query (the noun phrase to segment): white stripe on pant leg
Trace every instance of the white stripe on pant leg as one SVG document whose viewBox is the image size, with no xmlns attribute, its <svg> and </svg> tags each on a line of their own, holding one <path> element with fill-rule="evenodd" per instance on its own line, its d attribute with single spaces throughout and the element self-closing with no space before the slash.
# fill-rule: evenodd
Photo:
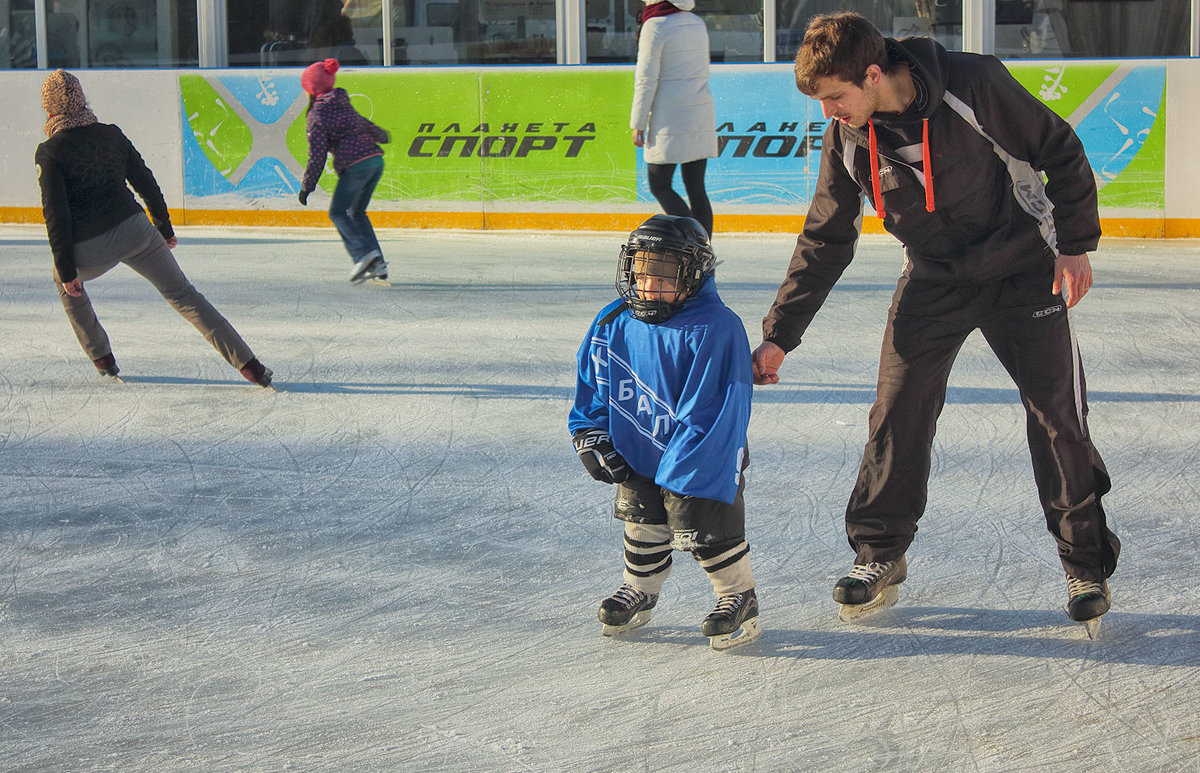
<svg viewBox="0 0 1200 773">
<path fill-rule="evenodd" d="M 756 586 L 751 570 L 748 543 L 743 540 L 733 547 L 717 556 L 699 561 L 711 580 L 715 591 L 718 596 L 744 592 Z M 727 565 L 721 566 L 736 556 L 740 556 Z"/>
<path fill-rule="evenodd" d="M 671 530 L 664 524 L 646 524 L 626 521 L 624 533 L 625 569 L 623 575 L 623 581 L 645 593 L 656 594 L 660 592 L 672 569 Z M 648 564 L 630 564 L 629 554 L 640 556 L 652 556 L 661 554 L 660 559 Z"/>
<path fill-rule="evenodd" d="M 1076 336 L 1072 311 L 1068 308 L 1065 312 L 1067 316 L 1069 339 L 1072 355 L 1072 363 L 1073 391 L 1076 413 L 1081 429 L 1084 427 L 1082 370 L 1080 353 Z"/>
</svg>

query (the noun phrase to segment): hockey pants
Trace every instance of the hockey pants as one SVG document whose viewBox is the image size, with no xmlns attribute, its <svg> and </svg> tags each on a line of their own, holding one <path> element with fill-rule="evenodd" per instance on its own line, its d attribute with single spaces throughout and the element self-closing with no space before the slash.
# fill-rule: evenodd
<svg viewBox="0 0 1200 773">
<path fill-rule="evenodd" d="M 1018 388 L 1026 414 L 1026 431 L 1040 503 L 1066 573 L 1076 578 L 1100 581 L 1113 574 L 1120 548 L 1119 539 L 1108 529 L 1100 498 L 1111 489 L 1110 478 L 1088 434 L 1084 377 L 1070 316 L 1061 296 L 1051 294 L 1052 272 L 1049 267 L 981 286 L 962 286 L 901 278 L 890 309 L 880 359 L 876 401 L 869 416 L 869 437 L 846 513 L 847 535 L 860 563 L 895 560 L 904 554 L 913 539 L 926 504 L 932 445 L 936 423 L 945 402 L 947 383 L 952 364 L 967 336 L 977 327 Z"/>
<path fill-rule="evenodd" d="M 617 487 L 614 517 L 625 522 L 624 537 L 624 582 L 646 593 L 659 593 L 671 570 L 673 549 L 689 551 L 705 570 L 718 596 L 743 592 L 756 586 L 750 568 L 749 547 L 744 534 L 743 482 L 732 505 L 712 499 L 682 496 L 660 487 L 651 480 L 636 474 Z"/>
</svg>

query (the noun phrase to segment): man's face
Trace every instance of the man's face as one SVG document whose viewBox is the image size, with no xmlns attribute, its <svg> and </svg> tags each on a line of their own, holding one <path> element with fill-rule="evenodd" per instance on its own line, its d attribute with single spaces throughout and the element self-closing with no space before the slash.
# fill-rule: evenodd
<svg viewBox="0 0 1200 773">
<path fill-rule="evenodd" d="M 676 284 L 678 275 L 679 265 L 675 255 L 637 251 L 634 256 L 633 272 L 638 297 L 645 300 L 673 303 L 680 299 Z"/>
<path fill-rule="evenodd" d="M 862 128 L 878 109 L 880 100 L 877 80 L 869 68 L 868 73 L 861 86 L 833 77 L 824 77 L 817 80 L 817 88 L 812 97 L 819 101 L 825 118 L 832 118 L 854 128 Z M 879 69 L 872 64 L 873 69 Z"/>
</svg>

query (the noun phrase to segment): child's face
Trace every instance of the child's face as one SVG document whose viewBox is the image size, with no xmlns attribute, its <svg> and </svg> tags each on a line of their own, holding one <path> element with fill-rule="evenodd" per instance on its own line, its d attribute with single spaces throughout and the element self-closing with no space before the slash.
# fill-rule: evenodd
<svg viewBox="0 0 1200 773">
<path fill-rule="evenodd" d="M 634 254 L 634 264 L 633 271 L 638 297 L 645 300 L 673 303 L 680 299 L 676 284 L 679 267 L 677 258 L 672 255 L 639 251 Z"/>
</svg>

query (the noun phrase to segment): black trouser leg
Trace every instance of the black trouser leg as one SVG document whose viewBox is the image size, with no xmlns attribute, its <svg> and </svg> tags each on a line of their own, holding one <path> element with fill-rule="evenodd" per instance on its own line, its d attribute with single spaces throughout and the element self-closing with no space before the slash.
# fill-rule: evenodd
<svg viewBox="0 0 1200 773">
<path fill-rule="evenodd" d="M 914 537 L 926 505 L 931 449 L 937 420 L 944 405 L 948 377 L 956 355 L 973 327 L 961 312 L 963 289 L 914 283 L 902 278 L 893 300 L 881 349 L 876 401 L 869 415 L 869 436 L 846 514 L 847 536 L 857 555 L 856 564 L 895 560 L 905 553 Z"/>
<path fill-rule="evenodd" d="M 923 286 L 901 279 L 888 314 L 888 324 L 883 336 L 875 404 L 871 408 L 868 438 L 854 488 L 846 508 L 846 534 L 857 556 L 855 563 L 894 561 L 904 554 L 917 532 L 917 522 L 924 512 L 929 483 L 930 456 L 937 419 L 946 400 L 946 383 L 955 358 L 972 328 L 949 314 L 936 314 L 938 305 L 960 301 L 952 296 L 962 288 L 949 289 L 949 298 L 937 298 L 938 287 Z"/>
<path fill-rule="evenodd" d="M 1020 390 L 1027 417 L 1026 430 L 1036 484 L 1049 531 L 1054 536 L 1063 567 L 1072 577 L 1100 581 L 1113 574 L 1121 542 L 1108 528 L 1100 499 L 1111 487 L 1109 476 L 1088 432 L 1085 381 L 1071 321 L 1061 297 L 1050 295 L 1051 274 L 1035 273 L 1007 281 L 997 314 L 980 327 L 988 342 Z"/>
</svg>

